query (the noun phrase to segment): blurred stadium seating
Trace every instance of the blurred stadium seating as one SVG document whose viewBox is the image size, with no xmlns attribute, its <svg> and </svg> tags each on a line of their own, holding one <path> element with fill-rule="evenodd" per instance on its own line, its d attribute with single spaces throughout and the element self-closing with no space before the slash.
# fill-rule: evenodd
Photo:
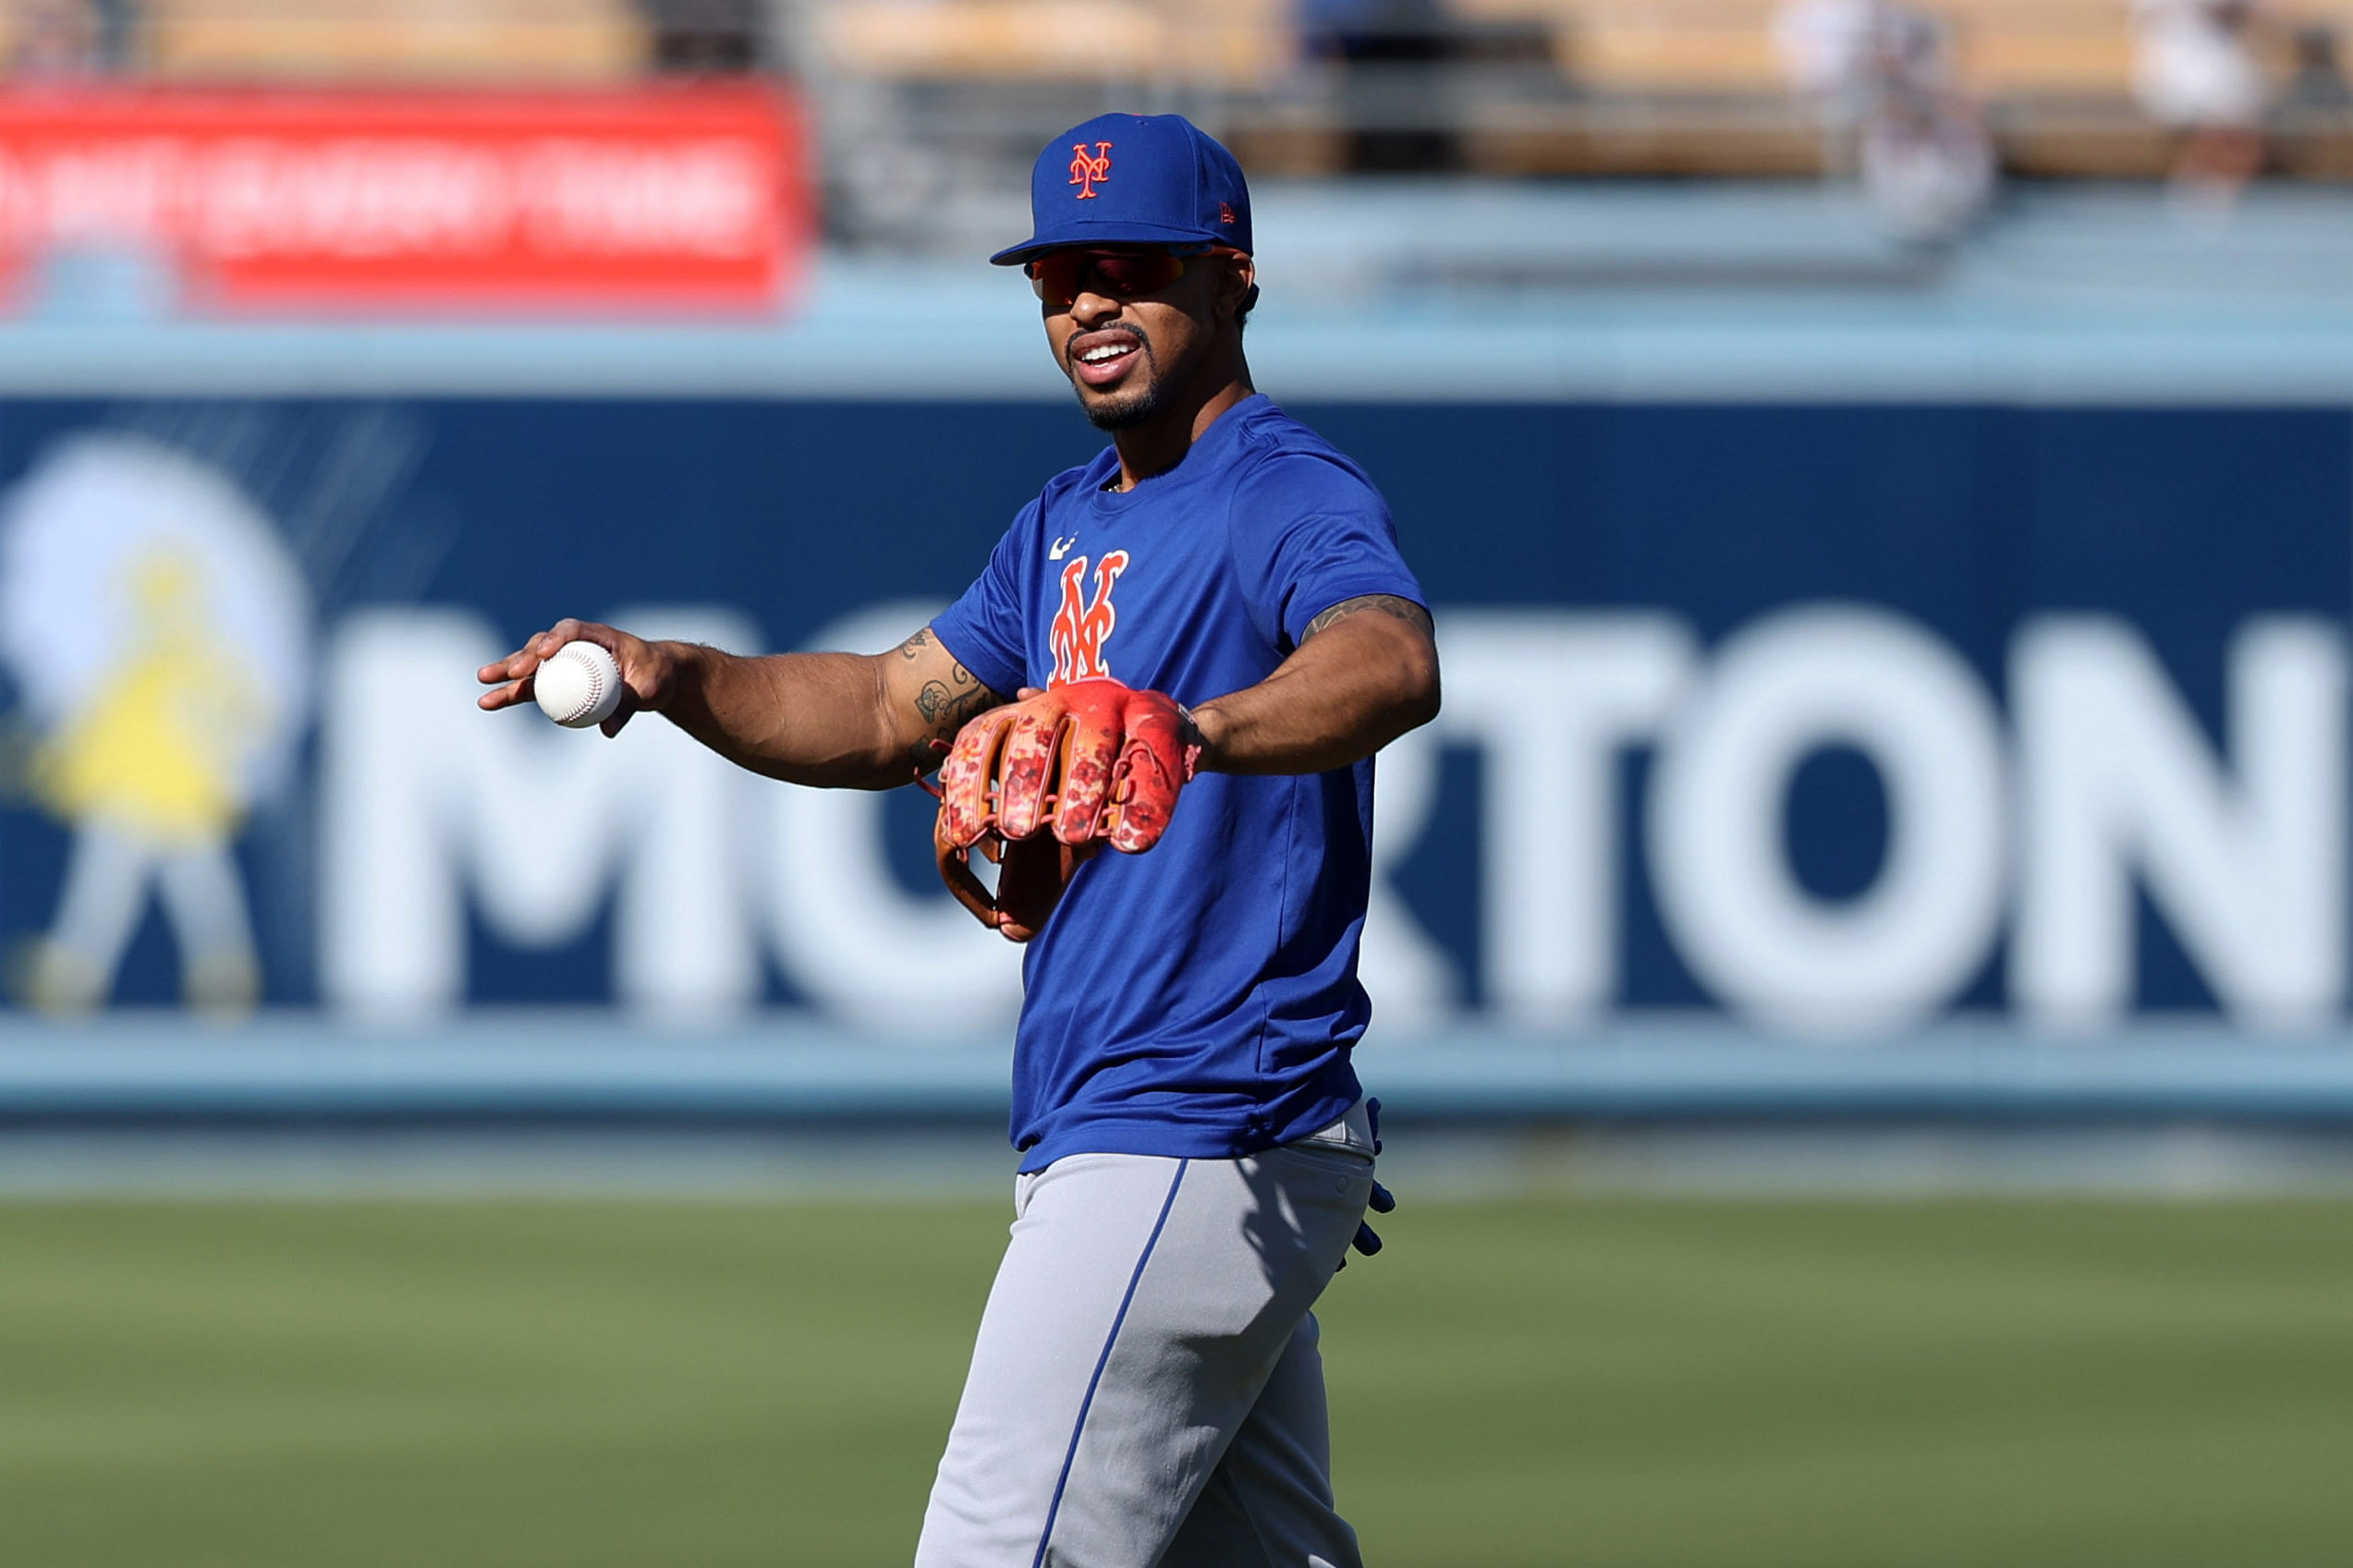
<svg viewBox="0 0 2353 1568">
<path fill-rule="evenodd" d="M 1066 122 L 1067 107 L 1089 93 L 1181 103 L 1223 123 L 1253 168 L 1293 174 L 1324 174 L 1363 164 L 1367 138 L 1420 150 L 1420 163 L 1494 174 L 1787 175 L 1820 171 L 1830 143 L 1791 87 L 1786 36 L 1792 7 L 1774 0 L 1458 0 L 1450 7 L 1396 3 L 1297 8 L 1275 0 L 1223 0 L 1215 6 L 1076 6 L 1024 0 L 823 0 L 809 6 L 810 73 L 886 96 L 911 137 L 934 111 L 969 134 L 980 105 L 1027 131 Z M 1942 35 L 1954 88 L 1983 108 L 2006 169 L 2035 176 L 2138 177 L 2164 173 L 2172 139 L 2136 105 L 2134 9 L 2122 0 L 1948 0 L 1908 9 Z M 2301 71 L 2329 75 L 2330 45 L 2353 12 L 2342 0 L 2306 0 L 2273 10 L 2251 37 L 2282 103 L 2275 164 L 2283 173 L 2332 174 L 2344 165 L 2342 104 L 2286 103 Z"/>
<path fill-rule="evenodd" d="M 649 48 L 647 20 L 625 0 L 342 0 L 335 4 L 274 3 L 270 0 L 149 0 L 142 12 L 140 67 L 156 77 L 172 80 L 384 82 L 416 80 L 594 83 L 627 79 L 643 70 Z"/>
<path fill-rule="evenodd" d="M 109 74 L 163 81 L 213 84 L 592 85 L 630 81 L 656 69 L 748 70 L 772 62 L 762 46 L 771 29 L 754 0 L 19 0 L 0 12 L 0 52 L 19 77 L 54 78 Z"/>
<path fill-rule="evenodd" d="M 1906 6 L 1787 0 L 18 0 L 0 15 L 0 48 L 24 74 L 104 69 L 171 81 L 598 84 L 660 70 L 785 70 L 799 78 L 825 109 L 849 225 L 881 166 L 897 166 L 913 184 L 955 187 L 990 161 L 1017 163 L 1037 136 L 1108 103 L 1181 107 L 1222 128 L 1255 171 L 1309 176 L 1367 168 L 1453 168 L 1494 175 L 1780 176 L 1813 174 L 1845 156 L 1823 122 L 1838 112 L 1792 85 L 1806 29 L 1852 30 L 1864 9 L 1926 30 L 1939 83 L 1983 117 L 2005 171 L 2036 176 L 2145 177 L 2166 171 L 2176 139 L 2138 106 L 2135 6 L 2127 0 L 1931 0 Z M 2270 169 L 2280 175 L 2336 178 L 2353 167 L 2353 126 L 2335 46 L 2353 20 L 2350 0 L 2277 0 L 2246 34 L 2272 90 Z"/>
</svg>

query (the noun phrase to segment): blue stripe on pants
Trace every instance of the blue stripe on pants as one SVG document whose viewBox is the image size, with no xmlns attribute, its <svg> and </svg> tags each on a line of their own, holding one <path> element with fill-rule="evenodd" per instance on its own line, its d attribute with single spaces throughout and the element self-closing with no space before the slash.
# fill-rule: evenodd
<svg viewBox="0 0 2353 1568">
<path fill-rule="evenodd" d="M 1042 1532 L 1032 1568 L 1042 1568 L 1056 1517 L 1093 1399 L 1121 1327 L 1129 1309 L 1143 1273 L 1165 1225 L 1190 1161 L 1180 1159 L 1158 1216 L 1140 1255 L 1089 1381 L 1079 1409 Z"/>
</svg>

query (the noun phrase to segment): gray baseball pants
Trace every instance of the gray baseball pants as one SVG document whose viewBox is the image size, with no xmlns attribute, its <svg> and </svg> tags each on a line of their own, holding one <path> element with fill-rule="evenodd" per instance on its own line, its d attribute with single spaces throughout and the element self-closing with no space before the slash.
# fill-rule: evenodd
<svg viewBox="0 0 2353 1568">
<path fill-rule="evenodd" d="M 1333 1508 L 1325 1396 L 1312 1306 L 1339 1266 L 1366 1209 L 1372 1184 L 1372 1132 L 1362 1106 L 1311 1138 L 1236 1161 L 1080 1154 L 1016 1179 L 1016 1222 L 981 1325 L 969 1372 L 927 1512 L 915 1568 L 1362 1568 L 1353 1531 Z"/>
</svg>

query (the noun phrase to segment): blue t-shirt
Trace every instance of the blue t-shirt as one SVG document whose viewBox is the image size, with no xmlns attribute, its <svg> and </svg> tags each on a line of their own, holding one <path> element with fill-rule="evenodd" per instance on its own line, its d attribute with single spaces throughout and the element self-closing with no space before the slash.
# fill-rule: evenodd
<svg viewBox="0 0 2353 1568">
<path fill-rule="evenodd" d="M 1356 967 L 1369 891 L 1373 766 L 1370 761 L 1298 777 L 1203 773 L 1183 790 L 1169 830 L 1155 848 L 1137 857 L 1104 851 L 1082 866 L 1025 958 L 1025 997 L 1015 1052 L 1012 1136 L 1028 1172 L 1081 1151 L 1232 1159 L 1304 1136 L 1336 1119 L 1360 1093 L 1348 1056 L 1371 1013 Z M 1011 525 L 979 579 L 932 627 L 945 650 L 997 693 L 1103 675 L 1196 705 L 1258 683 L 1275 670 L 1320 613 L 1352 597 L 1383 593 L 1422 602 L 1379 492 L 1359 467 L 1260 395 L 1222 415 L 1176 468 L 1119 493 L 1116 450 L 1056 477 Z"/>
</svg>

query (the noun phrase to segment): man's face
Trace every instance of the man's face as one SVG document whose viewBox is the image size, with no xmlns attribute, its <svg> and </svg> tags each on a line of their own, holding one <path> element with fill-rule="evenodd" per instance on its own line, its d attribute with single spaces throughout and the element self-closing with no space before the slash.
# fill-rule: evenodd
<svg viewBox="0 0 2353 1568">
<path fill-rule="evenodd" d="M 1097 427 L 1113 432 L 1145 424 L 1164 408 L 1198 371 L 1220 327 L 1218 293 L 1237 258 L 1211 254 L 1177 260 L 1145 249 L 1103 248 L 1055 253 L 1036 263 L 1042 290 L 1042 310 L 1056 362 L 1071 379 L 1083 410 Z"/>
</svg>

